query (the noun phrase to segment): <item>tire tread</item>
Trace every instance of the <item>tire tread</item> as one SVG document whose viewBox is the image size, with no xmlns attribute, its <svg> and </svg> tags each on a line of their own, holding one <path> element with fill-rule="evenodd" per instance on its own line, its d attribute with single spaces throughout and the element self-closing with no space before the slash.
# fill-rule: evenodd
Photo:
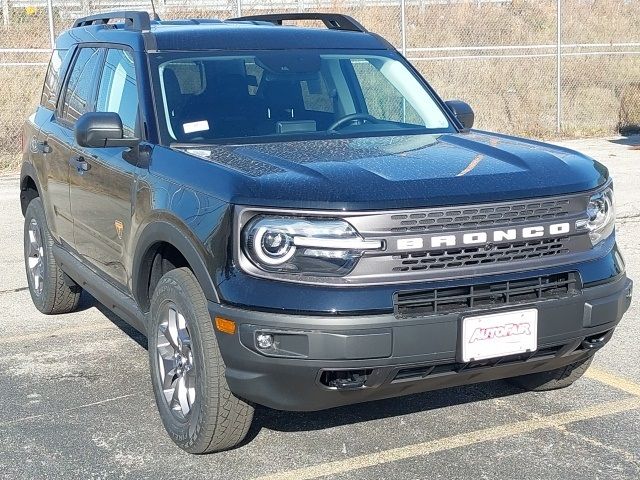
<svg viewBox="0 0 640 480">
<path fill-rule="evenodd" d="M 72 280 L 61 270 L 52 254 L 54 243 L 47 224 L 41 197 L 35 197 L 29 204 L 25 213 L 25 235 L 30 218 L 35 218 L 41 230 L 41 234 L 44 245 L 46 267 L 45 284 L 40 299 L 31 291 L 34 303 L 40 312 L 49 315 L 69 313 L 77 309 L 80 299 L 82 288 Z"/>
<path fill-rule="evenodd" d="M 197 316 L 204 321 L 198 322 L 198 329 L 202 345 L 209 345 L 202 353 L 204 357 L 204 367 L 210 379 L 205 399 L 210 413 L 204 418 L 200 417 L 192 437 L 183 443 L 178 442 L 179 446 L 191 453 L 201 454 L 225 450 L 234 447 L 244 439 L 250 427 L 253 417 L 253 407 L 233 394 L 229 389 L 224 375 L 225 367 L 217 342 L 216 336 L 208 310 L 205 296 L 193 273 L 187 268 L 179 268 L 169 271 L 160 281 L 159 287 L 161 283 L 171 283 L 172 287 L 183 293 L 187 302 L 191 303 Z"/>
</svg>

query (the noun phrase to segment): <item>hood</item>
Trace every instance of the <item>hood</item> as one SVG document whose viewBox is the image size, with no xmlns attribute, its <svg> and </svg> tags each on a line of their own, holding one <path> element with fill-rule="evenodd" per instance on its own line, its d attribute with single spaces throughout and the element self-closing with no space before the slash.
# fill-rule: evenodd
<svg viewBox="0 0 640 480">
<path fill-rule="evenodd" d="M 466 204 L 559 195 L 594 189 L 609 178 L 606 168 L 592 159 L 571 150 L 539 142 L 475 131 L 468 134 L 423 135 L 336 139 L 228 146 L 224 145 L 181 149 L 188 153 L 222 166 L 230 176 L 227 188 L 230 202 L 244 205 L 357 210 L 405 208 Z"/>
</svg>

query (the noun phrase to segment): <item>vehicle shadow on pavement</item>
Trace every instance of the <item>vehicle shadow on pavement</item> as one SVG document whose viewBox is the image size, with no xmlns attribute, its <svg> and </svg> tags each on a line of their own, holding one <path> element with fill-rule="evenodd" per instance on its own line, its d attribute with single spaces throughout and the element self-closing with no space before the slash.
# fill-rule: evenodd
<svg viewBox="0 0 640 480">
<path fill-rule="evenodd" d="M 609 140 L 609 142 L 616 144 L 622 145 L 626 145 L 632 147 L 636 147 L 636 148 L 640 147 L 640 134 L 634 134 L 630 135 L 626 135 L 621 138 L 613 139 Z"/>
<path fill-rule="evenodd" d="M 319 430 L 370 421 L 413 414 L 448 407 L 509 396 L 522 393 L 522 390 L 503 381 L 492 381 L 487 383 L 457 387 L 394 398 L 374 401 L 315 412 L 289 412 L 274 410 L 266 407 L 256 406 L 252 427 L 240 447 L 250 443 L 259 433 L 262 428 L 282 432 L 293 432 Z"/>
<path fill-rule="evenodd" d="M 83 291 L 78 310 L 81 311 L 94 307 L 124 333 L 137 343 L 140 346 L 146 350 L 147 348 L 147 340 L 146 336 L 139 332 L 102 304 L 85 291 Z"/>
</svg>

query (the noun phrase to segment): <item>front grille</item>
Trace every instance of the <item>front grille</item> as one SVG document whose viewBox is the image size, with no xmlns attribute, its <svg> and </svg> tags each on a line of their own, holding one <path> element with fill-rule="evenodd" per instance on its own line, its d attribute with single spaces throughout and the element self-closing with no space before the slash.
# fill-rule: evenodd
<svg viewBox="0 0 640 480">
<path fill-rule="evenodd" d="M 500 227 L 529 222 L 560 219 L 570 215 L 571 205 L 569 199 L 554 199 L 556 200 L 519 202 L 490 206 L 455 208 L 447 208 L 422 212 L 390 215 L 390 231 L 395 233 L 412 232 L 423 232 L 427 233 L 446 230 L 467 229 L 471 230 L 488 227 Z"/>
<path fill-rule="evenodd" d="M 564 254 L 569 253 L 566 243 L 569 238 L 563 237 L 533 241 L 500 244 L 493 246 L 490 250 L 483 247 L 471 247 L 432 251 L 405 253 L 393 256 L 393 260 L 397 261 L 392 268 L 393 272 L 405 272 L 435 269 L 466 267 L 495 263 L 527 260 Z"/>
<path fill-rule="evenodd" d="M 523 279 L 473 285 L 416 291 L 397 292 L 394 296 L 394 307 L 396 316 L 401 317 L 421 316 L 454 313 L 475 309 L 484 309 L 504 305 L 559 298 L 570 296 L 579 292 L 581 287 L 578 274 L 574 272 Z"/>
</svg>

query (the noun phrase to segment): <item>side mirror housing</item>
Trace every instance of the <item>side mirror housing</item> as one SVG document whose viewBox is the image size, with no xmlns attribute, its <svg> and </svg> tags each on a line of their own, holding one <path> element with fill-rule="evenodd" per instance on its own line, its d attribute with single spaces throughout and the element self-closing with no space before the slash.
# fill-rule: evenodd
<svg viewBox="0 0 640 480">
<path fill-rule="evenodd" d="M 78 145 L 84 147 L 93 148 L 116 147 L 118 146 L 132 148 L 140 143 L 140 139 L 134 138 L 124 138 L 122 121 L 120 117 L 117 113 L 107 112 L 89 112 L 82 115 L 76 122 L 74 129 L 75 138 Z"/>
<path fill-rule="evenodd" d="M 475 115 L 470 105 L 465 102 L 458 100 L 452 100 L 444 102 L 450 110 L 463 127 L 463 132 L 467 132 L 474 126 Z"/>
</svg>

